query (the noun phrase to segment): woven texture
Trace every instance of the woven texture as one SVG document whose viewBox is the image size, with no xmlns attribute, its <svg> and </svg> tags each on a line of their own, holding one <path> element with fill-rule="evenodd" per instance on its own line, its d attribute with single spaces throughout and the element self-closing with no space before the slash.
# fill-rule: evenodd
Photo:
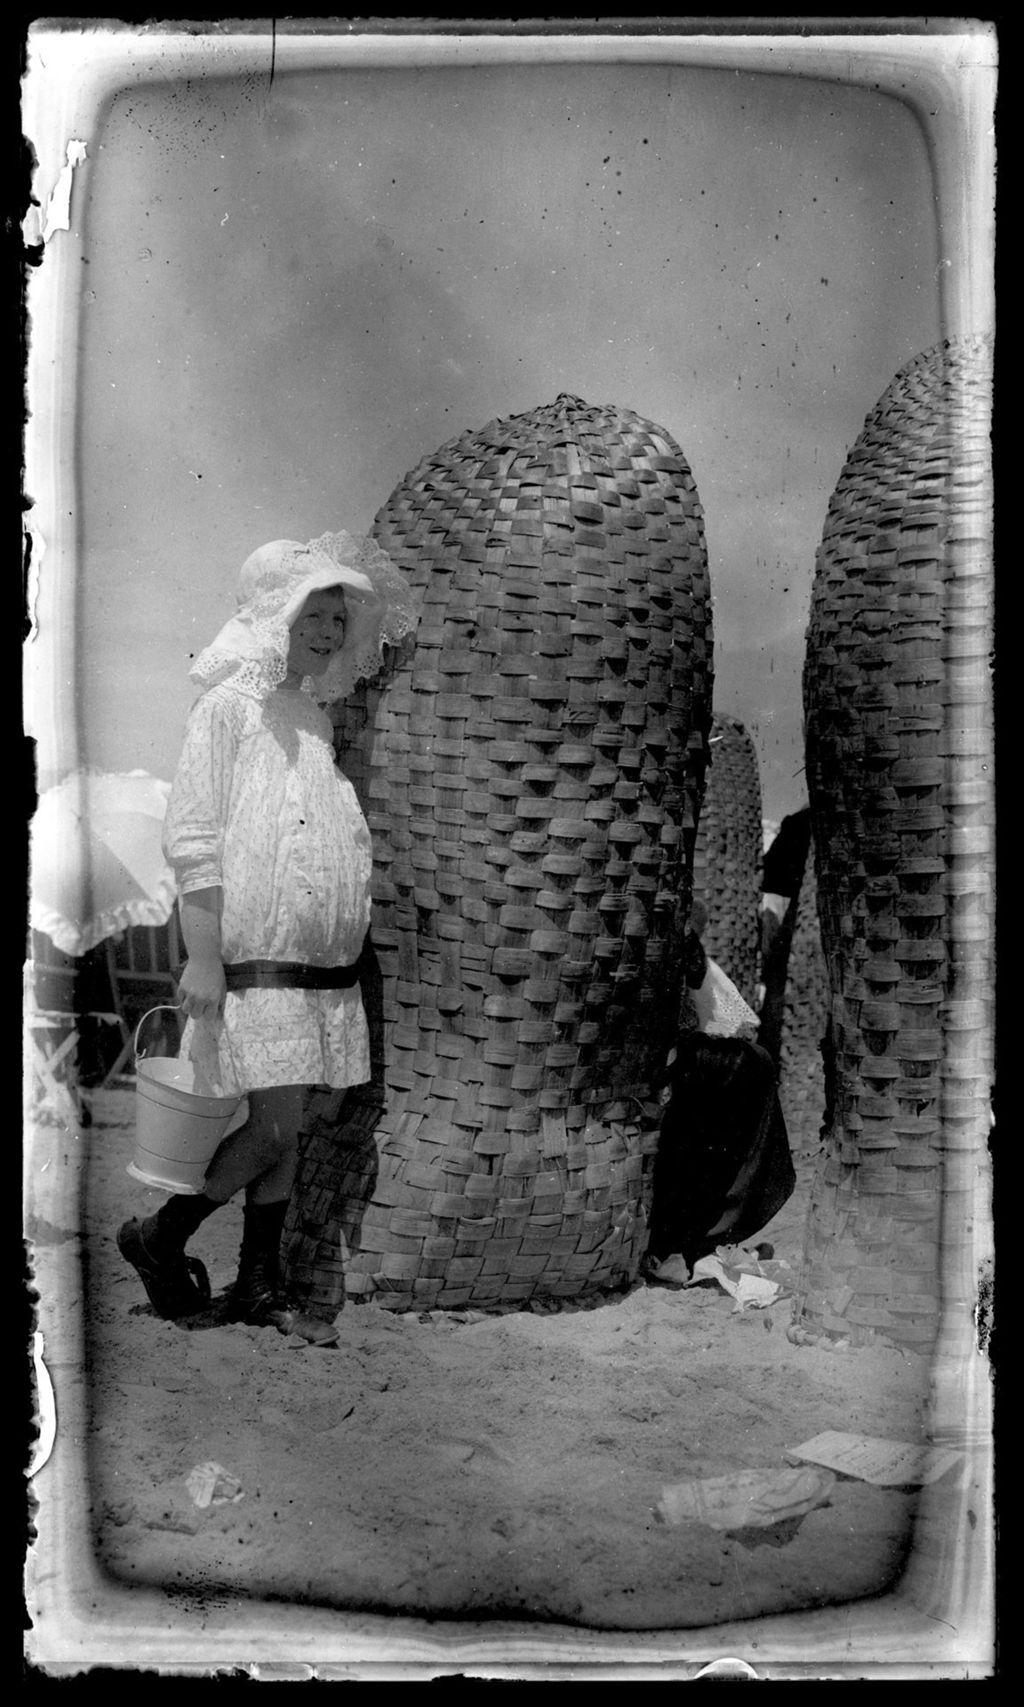
<svg viewBox="0 0 1024 1707">
<path fill-rule="evenodd" d="M 684 455 L 666 432 L 628 411 L 561 396 L 555 404 L 463 434 L 426 459 L 398 487 L 375 519 L 373 535 L 414 584 L 422 611 L 417 633 L 383 690 L 366 690 L 336 716 L 343 763 L 363 801 L 375 843 L 373 940 L 380 968 L 383 1101 L 372 1160 L 365 1154 L 345 1229 L 345 1291 L 397 1309 L 495 1305 L 617 1287 L 634 1279 L 645 1246 L 649 1175 L 660 1115 L 656 1095 L 681 996 L 680 950 L 690 907 L 693 847 L 708 755 L 712 647 L 702 512 Z M 326 1145 L 308 1144 L 292 1235 L 340 1200 Z M 306 1283 L 332 1290 L 306 1237 Z"/>
<path fill-rule="evenodd" d="M 811 857 L 805 867 L 798 898 L 793 936 L 788 960 L 780 1062 L 780 1096 L 792 1150 L 797 1153 L 815 1150 L 821 1135 L 825 1111 L 825 1084 L 822 1047 L 828 1020 L 830 994 L 817 905 L 817 889 Z"/>
<path fill-rule="evenodd" d="M 707 953 L 726 971 L 749 1005 L 755 1002 L 759 975 L 759 916 L 763 838 L 760 776 L 756 745 L 743 724 L 733 717 L 714 714 L 710 742 L 711 757 L 694 854 L 694 896 L 706 909 L 707 921 L 702 938 Z"/>
<path fill-rule="evenodd" d="M 992 642 L 990 349 L 984 340 L 964 338 L 925 352 L 899 373 L 870 416 L 848 460 L 829 508 L 814 581 L 804 682 L 807 765 L 823 941 L 830 984 L 836 1103 L 812 1194 L 798 1314 L 814 1327 L 859 1338 L 878 1331 L 901 1343 L 928 1349 L 952 1293 L 974 1294 L 968 1255 L 977 1171 L 986 1156 L 992 1059 L 993 800 L 991 690 L 987 663 Z"/>
</svg>

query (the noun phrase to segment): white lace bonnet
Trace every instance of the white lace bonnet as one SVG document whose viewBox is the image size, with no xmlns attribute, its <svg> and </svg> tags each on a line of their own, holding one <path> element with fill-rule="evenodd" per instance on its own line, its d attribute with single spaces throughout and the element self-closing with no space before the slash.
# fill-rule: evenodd
<svg viewBox="0 0 1024 1707">
<path fill-rule="evenodd" d="M 411 586 L 377 543 L 336 531 L 304 544 L 280 539 L 259 547 L 244 561 L 239 576 L 236 611 L 192 666 L 189 678 L 204 690 L 227 680 L 262 699 L 279 685 L 286 673 L 291 626 L 311 592 L 340 585 L 347 601 L 345 642 L 322 677 L 304 679 L 303 689 L 323 705 L 345 698 L 360 680 L 371 680 L 381 671 L 385 644 L 394 645 L 415 628 L 417 615 Z"/>
</svg>

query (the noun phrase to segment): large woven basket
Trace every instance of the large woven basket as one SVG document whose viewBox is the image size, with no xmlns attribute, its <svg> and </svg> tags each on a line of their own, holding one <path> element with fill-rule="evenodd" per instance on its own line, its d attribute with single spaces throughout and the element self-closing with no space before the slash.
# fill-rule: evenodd
<svg viewBox="0 0 1024 1707">
<path fill-rule="evenodd" d="M 797 1316 L 814 1329 L 861 1338 L 877 1332 L 922 1349 L 930 1346 L 953 1293 L 968 1301 L 977 1283 L 970 1270 L 977 1173 L 985 1164 L 992 1058 L 993 779 L 989 656 L 992 639 L 990 352 L 987 340 L 953 340 L 919 356 L 898 374 L 864 424 L 830 504 L 814 582 L 804 683 L 808 775 L 823 939 L 831 990 L 831 1036 L 836 1068 L 836 1106 L 812 1198 Z"/>
<path fill-rule="evenodd" d="M 809 858 L 801 882 L 787 970 L 781 1041 L 779 1089 L 791 1147 L 797 1154 L 815 1150 L 821 1137 L 826 1105 L 823 1045 L 828 1022 L 830 991 L 822 944 L 813 860 Z"/>
<path fill-rule="evenodd" d="M 711 756 L 694 854 L 694 899 L 703 902 L 707 918 L 702 940 L 709 955 L 725 970 L 748 1003 L 754 1004 L 759 976 L 759 917 L 763 838 L 761 787 L 757 752 L 753 739 L 743 724 L 734 717 L 715 712 L 710 740 Z"/>
<path fill-rule="evenodd" d="M 382 691 L 339 712 L 345 766 L 361 794 L 375 839 L 373 940 L 380 968 L 382 1113 L 372 1145 L 345 1149 L 344 1201 L 332 1172 L 331 1109 L 324 1110 L 305 1160 L 297 1219 L 307 1218 L 307 1265 L 330 1294 L 325 1243 L 310 1257 L 315 1229 L 335 1217 L 344 1237 L 345 1291 L 397 1309 L 493 1305 L 618 1287 L 634 1279 L 645 1245 L 650 1160 L 657 1141 L 657 1084 L 672 1040 L 681 987 L 679 951 L 690 908 L 693 845 L 709 749 L 712 647 L 702 512 L 684 455 L 667 432 L 631 412 L 562 395 L 554 404 L 463 434 L 420 463 L 377 514 L 372 533 L 415 585 L 423 613 L 413 646 Z"/>
</svg>

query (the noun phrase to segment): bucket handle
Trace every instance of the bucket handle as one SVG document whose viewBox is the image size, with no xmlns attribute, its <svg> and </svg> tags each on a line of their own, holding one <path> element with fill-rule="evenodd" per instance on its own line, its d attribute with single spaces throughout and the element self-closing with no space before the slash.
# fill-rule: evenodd
<svg viewBox="0 0 1024 1707">
<path fill-rule="evenodd" d="M 145 1059 L 145 1056 L 139 1056 L 138 1049 L 138 1039 L 143 1025 L 147 1019 L 157 1012 L 166 1011 L 181 1012 L 180 1004 L 159 1004 L 153 1008 L 149 1010 L 140 1018 L 133 1037 L 133 1052 L 137 1059 Z"/>
<path fill-rule="evenodd" d="M 171 1011 L 181 1014 L 181 1004 L 159 1004 L 149 1010 L 140 1018 L 133 1037 L 133 1049 L 136 1059 L 145 1059 L 147 1057 L 138 1055 L 138 1044 L 139 1034 L 145 1021 L 154 1014 L 161 1011 Z M 224 1040 L 227 1045 L 228 1055 L 237 1077 L 237 1065 L 226 1029 L 224 1034 Z"/>
</svg>

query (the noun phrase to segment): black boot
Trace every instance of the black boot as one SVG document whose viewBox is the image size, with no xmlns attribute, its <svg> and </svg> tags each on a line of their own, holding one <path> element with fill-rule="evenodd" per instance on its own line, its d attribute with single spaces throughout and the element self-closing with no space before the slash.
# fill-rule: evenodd
<svg viewBox="0 0 1024 1707">
<path fill-rule="evenodd" d="M 246 1203 L 244 1213 L 243 1237 L 240 1251 L 238 1272 L 227 1307 L 227 1320 L 262 1326 L 281 1326 L 291 1307 L 284 1293 L 280 1274 L 279 1250 L 289 1199 L 263 1204 Z"/>
<path fill-rule="evenodd" d="M 183 1194 L 172 1197 L 153 1215 L 141 1220 L 136 1218 L 123 1224 L 117 1234 L 118 1249 L 139 1275 L 153 1308 L 164 1319 L 176 1319 L 195 1314 L 209 1306 L 211 1292 L 206 1267 L 197 1258 L 184 1256 L 185 1242 L 202 1222 L 222 1204 L 204 1196 Z"/>
</svg>

